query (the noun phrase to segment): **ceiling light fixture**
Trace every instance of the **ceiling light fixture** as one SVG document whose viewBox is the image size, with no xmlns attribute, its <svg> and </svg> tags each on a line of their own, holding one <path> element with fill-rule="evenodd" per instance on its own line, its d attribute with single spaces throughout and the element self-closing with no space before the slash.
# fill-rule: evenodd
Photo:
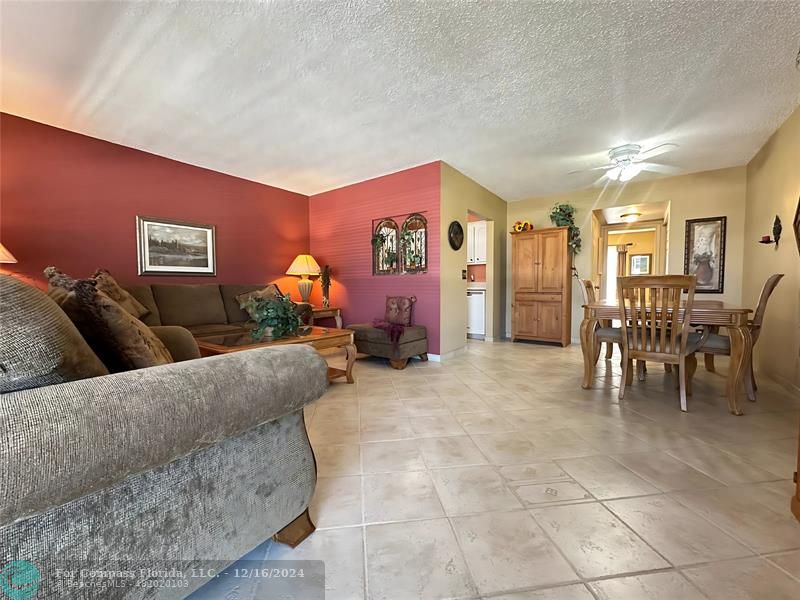
<svg viewBox="0 0 800 600">
<path fill-rule="evenodd" d="M 632 223 L 636 222 L 641 215 L 641 213 L 637 212 L 633 212 L 627 213 L 620 215 L 621 220 L 626 223 Z"/>
</svg>

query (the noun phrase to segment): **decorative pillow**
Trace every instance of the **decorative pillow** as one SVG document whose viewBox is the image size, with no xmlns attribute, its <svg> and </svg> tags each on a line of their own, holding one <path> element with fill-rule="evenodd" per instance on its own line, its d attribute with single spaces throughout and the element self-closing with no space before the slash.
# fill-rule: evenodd
<svg viewBox="0 0 800 600">
<path fill-rule="evenodd" d="M 121 287 L 107 269 L 97 269 L 92 277 L 96 283 L 96 288 L 113 300 L 129 313 L 138 319 L 144 317 L 151 312 L 127 291 Z"/>
<path fill-rule="evenodd" d="M 4 393 L 106 375 L 108 371 L 67 316 L 54 301 L 41 291 L 9 275 L 0 275 L 0 324 L 2 331 L 2 342 L 0 346 L 0 392 Z"/>
<path fill-rule="evenodd" d="M 165 346 L 151 330 L 104 293 L 96 289 L 96 281 L 90 279 L 74 280 L 51 266 L 44 270 L 50 285 L 49 295 L 58 303 L 71 319 L 91 347 L 111 372 L 118 372 L 167 364 L 174 361 Z"/>
<path fill-rule="evenodd" d="M 276 284 L 268 284 L 265 288 L 240 294 L 235 297 L 240 306 L 240 307 L 251 298 L 275 299 L 275 298 L 284 296 L 283 295 Z"/>
<path fill-rule="evenodd" d="M 411 326 L 413 305 L 416 301 L 416 297 L 392 296 L 386 296 L 386 303 L 385 321 L 392 324 L 397 324 L 407 326 Z"/>
</svg>

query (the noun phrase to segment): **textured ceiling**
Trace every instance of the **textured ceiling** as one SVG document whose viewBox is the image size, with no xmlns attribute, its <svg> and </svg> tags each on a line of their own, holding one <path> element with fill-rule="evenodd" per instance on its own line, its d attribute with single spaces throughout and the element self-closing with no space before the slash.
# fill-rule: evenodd
<svg viewBox="0 0 800 600">
<path fill-rule="evenodd" d="M 282 0 L 273 2 L 2 2 L 2 111 L 308 195 L 441 158 L 509 201 L 585 187 L 597 178 L 597 173 L 566 175 L 571 170 L 604 164 L 608 148 L 628 141 L 649 145 L 671 140 L 681 147 L 659 159 L 686 172 L 745 164 L 800 101 L 800 73 L 794 66 L 800 40 L 800 1 L 726 1 L 534 2 L 370 1 L 316 2 Z"/>
</svg>

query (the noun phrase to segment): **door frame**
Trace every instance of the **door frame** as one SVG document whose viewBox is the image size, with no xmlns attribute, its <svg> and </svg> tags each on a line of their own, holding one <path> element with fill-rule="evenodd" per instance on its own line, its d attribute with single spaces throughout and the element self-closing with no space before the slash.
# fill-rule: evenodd
<svg viewBox="0 0 800 600">
<path fill-rule="evenodd" d="M 649 221 L 639 221 L 632 223 L 620 223 L 608 225 L 600 225 L 600 245 L 598 254 L 597 273 L 599 280 L 594 282 L 595 286 L 599 285 L 598 296 L 601 300 L 605 300 L 605 292 L 606 288 L 605 281 L 606 263 L 608 251 L 608 235 L 610 231 L 622 231 L 655 228 L 655 238 L 653 262 L 653 275 L 662 275 L 666 273 L 666 226 L 663 220 L 651 220 Z"/>
</svg>

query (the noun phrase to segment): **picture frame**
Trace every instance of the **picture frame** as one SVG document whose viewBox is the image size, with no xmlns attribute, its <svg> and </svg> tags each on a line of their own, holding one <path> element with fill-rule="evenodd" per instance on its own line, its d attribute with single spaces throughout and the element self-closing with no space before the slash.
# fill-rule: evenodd
<svg viewBox="0 0 800 600">
<path fill-rule="evenodd" d="M 696 293 L 709 293 L 720 294 L 724 292 L 724 279 L 726 232 L 727 216 L 712 217 L 686 220 L 684 258 L 684 274 L 693 274 L 697 276 Z"/>
<path fill-rule="evenodd" d="M 641 275 L 650 275 L 652 272 L 652 253 L 648 253 L 646 254 L 634 254 L 630 255 L 630 273 L 632 276 Z"/>
<path fill-rule="evenodd" d="M 216 276 L 215 226 L 161 218 L 136 216 L 137 236 L 138 275 Z"/>
</svg>

